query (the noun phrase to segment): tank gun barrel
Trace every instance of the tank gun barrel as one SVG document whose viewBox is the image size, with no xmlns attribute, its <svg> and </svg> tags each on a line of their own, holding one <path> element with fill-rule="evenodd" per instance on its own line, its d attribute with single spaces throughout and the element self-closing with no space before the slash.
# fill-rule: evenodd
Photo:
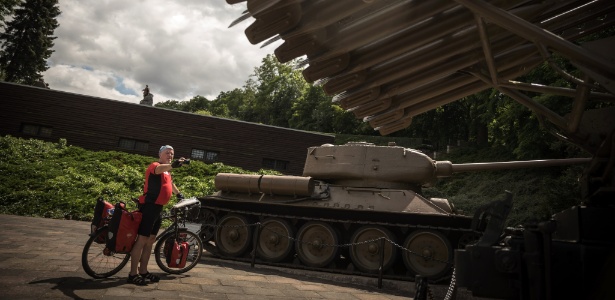
<svg viewBox="0 0 615 300">
<path fill-rule="evenodd" d="M 475 163 L 454 164 L 448 161 L 440 161 L 436 162 L 436 177 L 446 177 L 450 176 L 454 173 L 462 172 L 485 171 L 491 170 L 516 169 L 542 167 L 561 166 L 589 163 L 592 158 L 570 158 L 568 159 L 555 159 L 539 160 L 519 161 L 497 162 Z"/>
</svg>

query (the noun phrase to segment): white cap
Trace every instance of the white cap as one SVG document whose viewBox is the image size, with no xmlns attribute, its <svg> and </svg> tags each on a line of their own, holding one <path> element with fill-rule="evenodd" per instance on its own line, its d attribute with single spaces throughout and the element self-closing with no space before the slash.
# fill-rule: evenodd
<svg viewBox="0 0 615 300">
<path fill-rule="evenodd" d="M 169 149 L 174 150 L 174 148 L 172 146 L 168 145 L 164 145 L 163 147 L 162 145 L 159 151 L 159 154 L 163 152 L 164 150 Z"/>
</svg>

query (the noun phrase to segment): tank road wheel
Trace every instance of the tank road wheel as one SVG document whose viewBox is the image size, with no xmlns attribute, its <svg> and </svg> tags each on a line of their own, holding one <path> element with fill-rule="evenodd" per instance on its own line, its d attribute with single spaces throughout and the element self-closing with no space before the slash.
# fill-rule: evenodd
<svg viewBox="0 0 615 300">
<path fill-rule="evenodd" d="M 216 229 L 215 236 L 216 246 L 221 253 L 227 256 L 237 257 L 241 255 L 250 248 L 252 237 L 252 228 L 248 226 L 249 224 L 245 216 L 235 214 L 230 214 L 225 216 L 220 220 Z"/>
<path fill-rule="evenodd" d="M 265 220 L 262 224 L 257 246 L 257 252 L 260 257 L 269 262 L 279 262 L 287 258 L 293 248 L 293 244 L 291 238 L 294 237 L 294 231 L 292 226 L 285 220 L 275 218 L 271 218 Z"/>
<path fill-rule="evenodd" d="M 382 227 L 376 226 L 364 226 L 356 230 L 349 242 L 352 244 L 360 244 L 358 245 L 350 245 L 350 256 L 353 263 L 359 270 L 369 273 L 378 272 L 380 265 L 381 252 L 384 251 L 383 270 L 387 270 L 395 262 L 397 248 L 388 241 L 384 240 L 384 248 L 381 247 L 381 242 L 379 239 L 383 237 L 391 241 L 395 242 L 395 238 L 390 231 Z M 373 242 L 366 242 L 371 240 L 375 240 Z"/>
<path fill-rule="evenodd" d="M 339 239 L 338 235 L 331 225 L 321 222 L 308 222 L 302 226 L 297 234 L 297 240 L 295 246 L 296 253 L 303 264 L 312 267 L 325 267 L 335 259 L 338 253 L 338 247 L 332 245 L 338 245 Z"/>
<path fill-rule="evenodd" d="M 406 240 L 404 244 L 405 248 L 412 252 L 404 251 L 402 256 L 406 267 L 417 274 L 433 279 L 439 278 L 447 274 L 451 268 L 453 257 L 453 250 L 449 241 L 444 235 L 439 232 L 431 230 L 419 230 L 411 234 Z"/>
<path fill-rule="evenodd" d="M 200 217 L 201 225 L 200 237 L 201 237 L 203 244 L 213 239 L 215 235 L 216 228 L 217 222 L 217 218 L 213 211 L 206 209 L 202 209 Z"/>
</svg>

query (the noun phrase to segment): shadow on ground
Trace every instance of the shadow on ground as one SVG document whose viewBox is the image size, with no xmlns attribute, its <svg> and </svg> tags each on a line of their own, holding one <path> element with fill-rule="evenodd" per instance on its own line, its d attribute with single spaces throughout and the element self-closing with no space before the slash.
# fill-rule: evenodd
<svg viewBox="0 0 615 300">
<path fill-rule="evenodd" d="M 103 279 L 85 279 L 81 277 L 62 277 L 58 278 L 51 278 L 29 282 L 29 284 L 51 284 L 50 289 L 60 291 L 65 295 L 73 299 L 86 300 L 78 295 L 74 292 L 81 290 L 101 290 L 101 295 L 107 289 L 128 284 L 125 278 L 119 278 L 119 277 Z"/>
</svg>

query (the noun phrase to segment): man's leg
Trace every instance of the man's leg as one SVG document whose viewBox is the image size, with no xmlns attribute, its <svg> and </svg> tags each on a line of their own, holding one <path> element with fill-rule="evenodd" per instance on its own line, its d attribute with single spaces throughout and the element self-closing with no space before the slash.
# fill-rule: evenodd
<svg viewBox="0 0 615 300">
<path fill-rule="evenodd" d="M 131 270 L 128 277 L 128 282 L 138 285 L 146 285 L 147 281 L 144 278 L 137 274 L 139 262 L 141 258 L 143 250 L 148 240 L 149 240 L 147 236 L 138 235 L 137 239 L 131 251 Z"/>
<path fill-rule="evenodd" d="M 139 235 L 130 253 L 131 257 L 131 270 L 129 275 L 133 276 L 137 275 L 138 271 L 139 263 L 143 255 L 142 254 L 145 249 L 147 244 L 149 241 L 149 237 L 145 236 Z M 151 244 L 149 248 L 151 250 Z M 150 255 L 144 255 L 148 257 Z"/>
<path fill-rule="evenodd" d="M 160 215 L 162 211 L 162 206 L 151 203 L 142 205 L 140 209 L 143 214 L 143 218 L 140 225 L 139 234 L 137 241 L 139 245 L 138 254 L 134 248 L 136 256 L 132 256 L 131 267 L 131 274 L 137 274 L 151 282 L 159 282 L 159 277 L 148 272 L 148 264 L 156 237 L 161 225 Z"/>
<path fill-rule="evenodd" d="M 148 264 L 153 246 L 154 242 L 155 244 L 156 235 L 151 235 L 147 238 L 143 237 L 146 242 L 143 247 L 141 252 L 142 254 L 139 261 L 140 263 L 139 270 L 139 274 L 147 274 L 148 272 Z M 141 236 L 138 237 L 141 238 Z"/>
</svg>

